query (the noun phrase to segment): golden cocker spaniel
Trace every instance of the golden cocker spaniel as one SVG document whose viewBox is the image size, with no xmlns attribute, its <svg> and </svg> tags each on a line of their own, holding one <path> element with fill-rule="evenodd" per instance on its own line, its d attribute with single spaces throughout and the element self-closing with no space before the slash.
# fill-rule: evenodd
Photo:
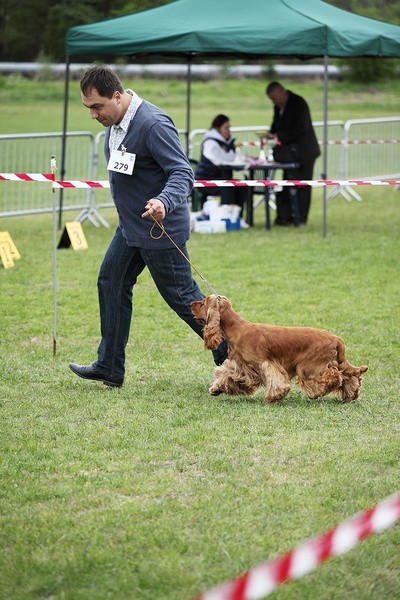
<svg viewBox="0 0 400 600">
<path fill-rule="evenodd" d="M 311 400 L 329 394 L 339 394 L 344 402 L 354 401 L 358 398 L 364 373 L 368 370 L 368 366 L 354 367 L 346 359 L 344 342 L 337 336 L 325 330 L 305 327 L 289 327 L 251 323 L 234 311 L 228 297 L 212 295 L 202 300 L 193 302 L 191 308 L 193 315 L 204 323 L 204 344 L 207 349 L 216 349 L 225 337 L 229 347 L 229 358 L 220 366 L 216 367 L 214 381 L 209 391 L 213 396 L 223 393 L 233 395 L 237 394 L 249 396 L 260 387 L 266 388 L 265 399 L 269 403 L 281 401 L 290 391 L 290 381 L 297 375 L 297 382 Z"/>
</svg>

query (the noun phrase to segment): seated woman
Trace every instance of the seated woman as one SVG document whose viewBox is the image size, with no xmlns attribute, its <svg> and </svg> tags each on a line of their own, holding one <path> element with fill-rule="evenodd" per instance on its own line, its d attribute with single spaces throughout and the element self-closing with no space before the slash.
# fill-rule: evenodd
<svg viewBox="0 0 400 600">
<path fill-rule="evenodd" d="M 195 179 L 204 180 L 233 179 L 232 167 L 238 163 L 238 159 L 235 148 L 234 140 L 231 136 L 229 118 L 223 114 L 218 114 L 213 120 L 210 128 L 205 134 L 203 140 L 200 160 L 195 171 Z M 222 187 L 218 188 L 202 188 L 202 205 L 208 196 L 221 196 L 221 204 L 234 204 L 240 206 L 243 213 L 243 207 L 246 197 L 249 192 L 247 188 L 232 188 Z M 241 218 L 241 226 L 245 227 L 247 225 Z"/>
</svg>

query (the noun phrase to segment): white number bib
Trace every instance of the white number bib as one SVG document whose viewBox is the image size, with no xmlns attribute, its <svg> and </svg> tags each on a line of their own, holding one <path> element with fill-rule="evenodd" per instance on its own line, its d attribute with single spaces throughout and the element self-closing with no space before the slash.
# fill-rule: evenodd
<svg viewBox="0 0 400 600">
<path fill-rule="evenodd" d="M 108 170 L 127 174 L 131 175 L 133 173 L 134 163 L 135 165 L 136 154 L 131 153 L 124 151 L 116 150 L 112 150 L 109 161 L 107 166 Z"/>
</svg>

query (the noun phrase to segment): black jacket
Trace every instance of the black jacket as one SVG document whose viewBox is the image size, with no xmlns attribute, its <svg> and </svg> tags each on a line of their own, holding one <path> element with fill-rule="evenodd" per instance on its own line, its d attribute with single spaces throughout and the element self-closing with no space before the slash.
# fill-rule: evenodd
<svg viewBox="0 0 400 600">
<path fill-rule="evenodd" d="M 203 153 L 204 142 L 210 139 L 214 140 L 219 145 L 227 152 L 231 150 L 235 150 L 234 139 L 230 138 L 228 141 L 224 141 L 215 137 L 211 134 L 207 132 L 205 136 L 202 144 L 201 157 L 195 171 L 195 179 L 206 180 L 208 179 L 213 180 L 224 179 L 224 178 L 228 179 L 232 178 L 232 171 L 225 168 L 223 173 L 220 167 L 209 160 Z"/>
<path fill-rule="evenodd" d="M 288 99 L 282 115 L 280 115 L 280 109 L 276 105 L 274 108 L 274 116 L 270 131 L 278 136 L 279 141 L 284 145 L 296 144 L 298 149 L 298 159 L 300 163 L 315 160 L 320 154 L 320 148 L 312 124 L 310 112 L 308 105 L 302 97 L 289 91 L 288 92 Z"/>
</svg>

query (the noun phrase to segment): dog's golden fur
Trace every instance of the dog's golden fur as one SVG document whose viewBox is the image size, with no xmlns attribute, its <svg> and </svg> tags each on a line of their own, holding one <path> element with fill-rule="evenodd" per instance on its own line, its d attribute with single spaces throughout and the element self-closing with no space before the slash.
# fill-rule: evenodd
<svg viewBox="0 0 400 600">
<path fill-rule="evenodd" d="M 266 388 L 265 399 L 268 403 L 281 401 L 290 392 L 290 381 L 297 376 L 297 383 L 311 399 L 330 394 L 339 394 L 344 402 L 354 401 L 358 398 L 364 373 L 368 370 L 368 366 L 354 367 L 346 359 L 344 342 L 337 336 L 325 330 L 305 327 L 285 327 L 266 324 L 258 324 L 247 321 L 234 311 L 228 298 L 222 296 L 212 295 L 200 301 L 192 302 L 191 309 L 195 317 L 204 323 L 204 344 L 207 349 L 216 349 L 225 337 L 229 347 L 229 358 L 220 366 L 216 367 L 214 381 L 209 391 L 213 396 L 222 393 L 230 394 L 251 395 L 260 387 Z"/>
</svg>

